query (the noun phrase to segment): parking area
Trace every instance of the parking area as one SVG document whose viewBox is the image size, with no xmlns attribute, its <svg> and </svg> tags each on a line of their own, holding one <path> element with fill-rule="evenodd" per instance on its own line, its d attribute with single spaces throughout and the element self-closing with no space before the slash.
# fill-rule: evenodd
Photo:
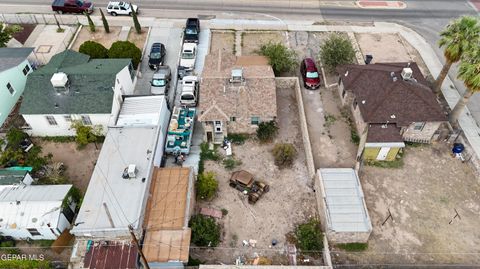
<svg viewBox="0 0 480 269">
<path fill-rule="evenodd" d="M 295 225 L 317 215 L 315 197 L 310 185 L 307 169 L 305 165 L 305 157 L 298 117 L 298 110 L 293 89 L 284 88 L 277 91 L 279 134 L 273 143 L 260 144 L 255 138 L 248 139 L 242 146 L 233 146 L 234 157 L 243 163 L 234 170 L 246 169 L 258 180 L 264 181 L 270 185 L 270 191 L 262 196 L 258 202 L 254 205 L 249 204 L 246 196 L 237 190 L 230 187 L 228 182 L 232 171 L 226 170 L 221 161 L 217 162 L 209 161 L 205 162 L 205 170 L 214 172 L 219 183 L 219 190 L 216 197 L 210 202 L 199 202 L 198 207 L 211 207 L 219 210 L 226 209 L 229 213 L 217 222 L 222 226 L 222 241 L 218 247 L 213 249 L 203 249 L 191 248 L 191 256 L 209 263 L 222 263 L 233 264 L 238 257 L 249 259 L 255 258 L 255 253 L 274 264 L 288 264 L 284 251 L 286 240 L 285 235 L 294 230 Z M 276 142 L 286 142 L 294 144 L 298 154 L 292 168 L 280 169 L 275 165 L 271 150 Z M 243 246 L 242 241 L 251 239 L 257 242 L 255 247 Z M 271 242 L 275 238 L 279 243 L 275 246 L 271 247 Z M 312 264 L 322 264 L 321 260 L 312 260 Z M 219 153 L 223 153 L 223 149 L 219 149 Z"/>
</svg>

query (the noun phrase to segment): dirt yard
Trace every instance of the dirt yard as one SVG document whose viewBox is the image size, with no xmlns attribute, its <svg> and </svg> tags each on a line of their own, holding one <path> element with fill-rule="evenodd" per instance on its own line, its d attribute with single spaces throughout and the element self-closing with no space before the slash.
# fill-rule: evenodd
<svg viewBox="0 0 480 269">
<path fill-rule="evenodd" d="M 286 257 L 283 253 L 286 240 L 285 235 L 293 230 L 296 224 L 303 222 L 317 214 L 314 193 L 310 187 L 303 149 L 298 118 L 298 112 L 293 90 L 288 89 L 280 89 L 277 93 L 279 128 L 279 134 L 275 142 L 289 142 L 294 144 L 298 152 L 297 158 L 292 168 L 280 170 L 275 164 L 271 153 L 274 143 L 261 144 L 253 139 L 247 140 L 244 145 L 232 147 L 235 158 L 242 161 L 242 165 L 234 170 L 244 169 L 250 172 L 258 179 L 270 184 L 270 191 L 263 196 L 255 205 L 248 204 L 247 197 L 237 190 L 230 187 L 228 182 L 231 172 L 226 170 L 220 162 L 206 161 L 205 166 L 205 171 L 214 171 L 219 182 L 219 190 L 216 198 L 211 202 L 200 202 L 197 206 L 210 207 L 218 209 L 228 209 L 228 214 L 218 221 L 223 227 L 222 241 L 217 249 L 209 250 L 191 248 L 191 256 L 210 263 L 219 263 L 234 264 L 237 257 L 253 258 L 255 253 L 273 260 L 274 264 L 288 264 Z M 242 246 L 242 240 L 257 239 L 257 244 L 255 248 Z M 270 248 L 272 239 L 278 240 L 279 244 Z"/>
<path fill-rule="evenodd" d="M 363 264 L 367 263 L 408 264 L 428 264 L 432 263 L 441 264 L 480 264 L 480 230 L 477 225 L 480 221 L 480 185 L 471 168 L 450 156 L 451 145 L 436 144 L 429 146 L 423 146 L 415 148 L 407 148 L 404 159 L 404 167 L 400 169 L 388 169 L 368 166 L 362 167 L 360 175 L 368 209 L 372 221 L 373 229 L 369 242 L 368 250 L 364 253 L 352 254 L 347 255 L 349 262 Z M 337 262 L 345 263 L 345 254 L 341 252 L 340 256 L 333 255 Z M 389 208 L 394 220 L 389 220 L 382 226 L 388 215 Z M 457 211 L 459 216 L 455 217 Z"/>
<path fill-rule="evenodd" d="M 132 27 L 130 30 L 127 40 L 133 43 L 142 51 L 145 44 L 148 32 L 148 28 L 146 27 L 142 28 L 142 30 L 141 34 L 137 34 L 135 30 L 136 29 Z"/>
<path fill-rule="evenodd" d="M 110 33 L 106 33 L 103 27 L 96 27 L 96 32 L 90 32 L 88 26 L 84 26 L 80 31 L 72 46 L 72 50 L 78 51 L 80 46 L 86 41 L 94 41 L 99 43 L 106 47 L 107 49 L 110 48 L 113 43 L 118 40 L 119 35 L 121 31 L 121 27 L 110 27 Z"/>
<path fill-rule="evenodd" d="M 243 32 L 241 35 L 242 55 L 258 55 L 255 51 L 259 50 L 262 45 L 267 43 L 271 41 L 275 43 L 278 42 L 286 43 L 286 36 L 284 32 L 276 31 L 263 31 L 261 32 Z"/>
<path fill-rule="evenodd" d="M 87 145 L 84 149 L 78 150 L 76 143 L 72 142 L 66 143 L 58 143 L 47 141 L 36 141 L 35 143 L 41 146 L 43 154 L 47 155 L 49 153 L 53 154 L 52 162 L 62 162 L 67 166 L 66 175 L 74 186 L 80 189 L 83 193 L 86 191 L 93 169 L 98 157 L 100 150 L 96 150 L 94 144 Z M 102 144 L 98 144 L 98 148 L 101 149 Z"/>
<path fill-rule="evenodd" d="M 234 49 L 235 45 L 235 32 L 233 31 L 228 31 L 222 32 L 216 31 L 212 31 L 211 35 L 211 39 L 210 50 L 212 53 L 214 51 L 221 50 L 225 52 L 234 54 L 235 53 Z"/>
<path fill-rule="evenodd" d="M 419 53 L 405 40 L 397 34 L 373 34 L 364 33 L 360 34 L 355 34 L 358 44 L 363 55 L 369 54 L 373 55 L 373 59 L 372 63 L 391 62 L 406 62 L 413 61 L 417 63 L 421 71 L 426 78 L 431 77 L 431 76 Z"/>
</svg>

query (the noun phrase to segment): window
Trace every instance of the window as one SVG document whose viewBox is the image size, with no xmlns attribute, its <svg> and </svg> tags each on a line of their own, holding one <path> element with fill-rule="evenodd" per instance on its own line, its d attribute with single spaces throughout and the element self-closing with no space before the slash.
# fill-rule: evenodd
<svg viewBox="0 0 480 269">
<path fill-rule="evenodd" d="M 66 122 L 71 122 L 72 120 L 72 119 L 71 115 L 65 115 L 64 118 Z"/>
<path fill-rule="evenodd" d="M 222 127 L 222 122 L 220 121 L 215 121 L 214 123 L 215 127 L 215 131 L 216 133 L 220 133 L 223 132 Z"/>
<path fill-rule="evenodd" d="M 424 126 L 425 126 L 425 122 L 415 122 L 414 125 L 414 130 L 419 130 L 419 131 L 423 130 Z"/>
<path fill-rule="evenodd" d="M 258 125 L 260 121 L 259 117 L 251 117 L 251 124 L 254 125 Z"/>
<path fill-rule="evenodd" d="M 24 67 L 23 72 L 23 73 L 25 76 L 29 73 L 30 69 L 29 65 L 28 64 Z"/>
<path fill-rule="evenodd" d="M 85 125 L 92 125 L 92 123 L 90 117 L 86 115 L 82 115 L 84 116 L 81 116 L 82 120 L 82 123 Z"/>
<path fill-rule="evenodd" d="M 58 125 L 54 117 L 52 116 L 46 116 L 46 118 L 49 124 L 52 125 Z"/>
<path fill-rule="evenodd" d="M 353 105 L 354 111 L 356 109 L 358 104 L 356 100 L 354 100 Z"/>
<path fill-rule="evenodd" d="M 12 83 L 7 83 L 7 84 L 6 86 L 11 95 L 14 95 L 15 91 L 15 90 L 11 84 Z"/>
<path fill-rule="evenodd" d="M 37 229 L 33 228 L 29 228 L 27 229 L 29 233 L 33 236 L 36 236 L 41 235 L 38 231 Z"/>
<path fill-rule="evenodd" d="M 232 122 L 235 122 L 236 121 L 236 117 L 235 116 L 231 116 L 233 117 L 230 117 L 230 121 Z"/>
</svg>

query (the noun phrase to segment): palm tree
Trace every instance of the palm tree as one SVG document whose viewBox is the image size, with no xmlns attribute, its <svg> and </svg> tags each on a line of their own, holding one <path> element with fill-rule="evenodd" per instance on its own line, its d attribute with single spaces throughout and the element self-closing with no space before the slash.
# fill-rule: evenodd
<svg viewBox="0 0 480 269">
<path fill-rule="evenodd" d="M 467 89 L 452 111 L 449 118 L 450 122 L 454 127 L 458 127 L 458 119 L 467 103 L 468 103 L 470 97 L 475 93 L 480 91 L 480 44 L 476 42 L 476 44 L 472 46 L 470 51 L 463 56 L 459 67 L 458 78 L 464 81 L 464 83 Z"/>
<path fill-rule="evenodd" d="M 470 45 L 478 42 L 480 34 L 480 25 L 476 17 L 468 16 L 464 16 L 450 23 L 440 34 L 441 38 L 438 43 L 440 48 L 444 46 L 444 55 L 447 60 L 434 84 L 433 91 L 437 94 L 440 90 L 443 82 L 452 64 L 458 62 L 461 58 L 463 53 L 468 50 Z"/>
</svg>

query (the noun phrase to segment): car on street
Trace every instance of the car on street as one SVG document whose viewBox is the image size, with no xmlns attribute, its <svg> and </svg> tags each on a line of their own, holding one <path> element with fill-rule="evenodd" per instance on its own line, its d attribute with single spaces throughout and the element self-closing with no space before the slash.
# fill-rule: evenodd
<svg viewBox="0 0 480 269">
<path fill-rule="evenodd" d="M 171 74 L 171 70 L 169 66 L 158 66 L 157 70 L 153 75 L 151 82 L 151 94 L 156 95 L 168 95 L 168 91 L 170 86 Z"/>
<path fill-rule="evenodd" d="M 166 53 L 166 51 L 165 46 L 161 43 L 153 43 L 150 51 L 148 63 L 150 69 L 155 70 L 158 68 L 156 67 L 163 65 Z"/>
<path fill-rule="evenodd" d="M 184 43 L 182 47 L 182 51 L 181 56 L 180 63 L 179 65 L 185 69 L 187 71 L 191 71 L 194 69 L 196 58 L 197 48 L 197 44 L 195 43 Z"/>
<path fill-rule="evenodd" d="M 125 2 L 120 2 L 110 1 L 108 4 L 107 9 L 107 13 L 108 13 L 113 16 L 122 15 L 127 15 L 131 16 L 132 14 L 132 10 L 134 10 L 138 15 L 138 6 Z"/>
<path fill-rule="evenodd" d="M 199 39 L 200 27 L 200 20 L 197 18 L 188 18 L 186 22 L 186 25 L 184 31 L 184 42 L 190 43 L 188 42 L 198 43 Z"/>
<path fill-rule="evenodd" d="M 320 78 L 318 70 L 313 59 L 311 58 L 306 58 L 304 59 L 303 59 L 300 65 L 300 71 L 303 79 L 304 85 L 305 88 L 314 90 L 320 87 Z"/>
<path fill-rule="evenodd" d="M 92 2 L 81 0 L 54 0 L 52 4 L 52 10 L 57 13 L 61 14 L 66 13 L 92 13 L 93 11 L 94 6 L 93 6 Z"/>
</svg>

